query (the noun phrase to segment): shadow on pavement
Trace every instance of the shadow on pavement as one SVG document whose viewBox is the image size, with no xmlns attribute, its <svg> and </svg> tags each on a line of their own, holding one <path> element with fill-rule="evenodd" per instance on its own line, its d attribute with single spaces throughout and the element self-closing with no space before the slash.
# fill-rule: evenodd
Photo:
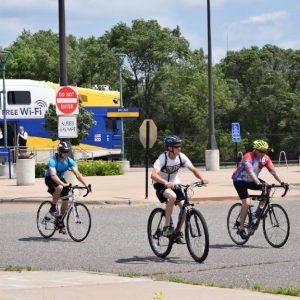
<svg viewBox="0 0 300 300">
<path fill-rule="evenodd" d="M 125 264 L 142 264 L 150 262 L 160 263 L 164 263 L 166 262 L 176 264 L 189 263 L 191 262 L 187 260 L 183 260 L 178 257 L 173 257 L 161 258 L 154 256 L 146 256 L 144 257 L 134 256 L 130 258 L 125 258 L 116 260 L 116 263 Z"/>
</svg>

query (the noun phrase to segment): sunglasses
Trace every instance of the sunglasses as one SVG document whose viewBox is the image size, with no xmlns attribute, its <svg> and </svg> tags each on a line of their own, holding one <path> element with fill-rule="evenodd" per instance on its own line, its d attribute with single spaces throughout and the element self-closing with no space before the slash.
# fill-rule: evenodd
<svg viewBox="0 0 300 300">
<path fill-rule="evenodd" d="M 182 147 L 178 145 L 179 146 L 174 146 L 172 147 L 177 149 Z"/>
<path fill-rule="evenodd" d="M 68 151 L 62 151 L 62 153 L 67 154 L 70 152 Z"/>
<path fill-rule="evenodd" d="M 262 154 L 266 154 L 268 152 L 266 151 L 257 150 L 258 152 Z"/>
</svg>

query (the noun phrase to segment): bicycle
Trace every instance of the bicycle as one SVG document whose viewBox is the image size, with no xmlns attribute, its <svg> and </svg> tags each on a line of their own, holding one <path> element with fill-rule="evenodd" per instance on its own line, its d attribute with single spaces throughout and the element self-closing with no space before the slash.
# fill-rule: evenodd
<svg viewBox="0 0 300 300">
<path fill-rule="evenodd" d="M 282 206 L 278 204 L 271 204 L 271 201 L 277 188 L 284 188 L 285 190 L 281 197 L 285 196 L 289 188 L 288 184 L 284 185 L 267 184 L 265 191 L 264 189 L 260 195 L 248 195 L 254 200 L 263 201 L 265 202 L 263 208 L 258 204 L 255 217 L 251 211 L 254 207 L 249 206 L 247 216 L 244 224 L 248 233 L 247 238 L 243 240 L 239 234 L 240 220 L 239 221 L 241 207 L 242 207 L 241 203 L 234 204 L 229 210 L 227 218 L 227 227 L 230 238 L 235 244 L 240 245 L 245 244 L 258 228 L 261 221 L 263 222 L 263 230 L 265 238 L 272 247 L 279 248 L 286 244 L 290 231 L 290 224 L 288 215 Z"/>
<path fill-rule="evenodd" d="M 89 210 L 86 205 L 77 201 L 77 200 L 85 189 L 86 193 L 82 196 L 85 197 L 91 192 L 91 184 L 87 187 L 79 186 L 72 186 L 70 183 L 69 189 L 70 187 L 69 195 L 60 198 L 60 200 L 69 200 L 69 204 L 67 209 L 62 216 L 56 217 L 51 215 L 49 212 L 51 205 L 51 201 L 45 201 L 41 203 L 38 209 L 36 221 L 38 230 L 42 237 L 47 238 L 51 238 L 57 230 L 61 230 L 64 225 L 64 221 L 66 218 L 66 227 L 69 235 L 75 242 L 80 242 L 86 239 L 90 231 L 91 227 L 91 216 Z M 77 189 L 78 193 L 74 193 Z"/>
<path fill-rule="evenodd" d="M 151 248 L 155 255 L 161 258 L 167 257 L 171 251 L 173 246 L 180 234 L 179 228 L 184 220 L 184 215 L 186 215 L 185 224 L 185 237 L 188 249 L 190 254 L 196 262 L 203 262 L 207 257 L 209 250 L 209 235 L 206 221 L 200 211 L 194 208 L 194 204 L 190 203 L 190 199 L 192 195 L 192 189 L 195 187 L 201 187 L 204 185 L 200 182 L 196 182 L 189 185 L 178 184 L 174 188 L 181 188 L 184 195 L 184 202 L 180 212 L 176 228 L 173 234 L 166 236 L 163 235 L 163 227 L 165 223 L 165 209 L 161 208 L 156 208 L 149 214 L 147 229 L 149 243 Z M 177 200 L 175 204 L 176 204 L 183 200 Z"/>
</svg>

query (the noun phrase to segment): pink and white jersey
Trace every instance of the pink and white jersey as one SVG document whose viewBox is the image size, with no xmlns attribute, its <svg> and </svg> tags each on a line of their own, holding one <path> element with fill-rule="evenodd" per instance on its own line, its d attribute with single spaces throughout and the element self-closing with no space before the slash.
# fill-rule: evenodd
<svg viewBox="0 0 300 300">
<path fill-rule="evenodd" d="M 239 166 L 234 172 L 232 176 L 233 181 L 242 181 L 251 182 L 253 181 L 249 174 L 250 169 L 251 171 L 252 169 L 258 178 L 258 176 L 263 167 L 267 168 L 269 172 L 272 172 L 274 169 L 273 163 L 268 155 L 264 155 L 264 157 L 260 159 L 256 156 L 254 151 L 245 154 L 242 159 Z"/>
</svg>

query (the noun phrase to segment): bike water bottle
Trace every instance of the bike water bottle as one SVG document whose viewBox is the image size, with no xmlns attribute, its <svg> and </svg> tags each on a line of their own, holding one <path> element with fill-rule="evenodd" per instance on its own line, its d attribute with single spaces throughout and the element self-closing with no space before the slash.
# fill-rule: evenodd
<svg viewBox="0 0 300 300">
<path fill-rule="evenodd" d="M 256 207 L 252 205 L 250 207 L 251 219 L 253 223 L 256 217 Z"/>
</svg>

